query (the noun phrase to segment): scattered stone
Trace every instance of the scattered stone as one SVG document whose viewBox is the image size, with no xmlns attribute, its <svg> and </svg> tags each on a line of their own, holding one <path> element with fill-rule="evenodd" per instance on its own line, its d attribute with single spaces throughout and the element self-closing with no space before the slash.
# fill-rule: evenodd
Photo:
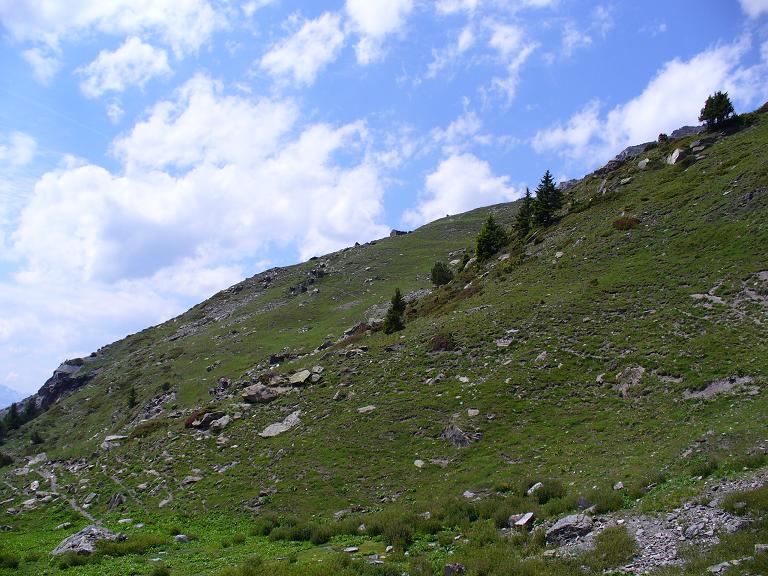
<svg viewBox="0 0 768 576">
<path fill-rule="evenodd" d="M 527 496 L 531 496 L 544 487 L 543 483 L 541 482 L 537 482 L 531 486 L 526 492 Z"/>
<path fill-rule="evenodd" d="M 616 385 L 613 387 L 624 397 L 626 397 L 630 388 L 637 386 L 641 382 L 646 370 L 642 366 L 636 365 L 627 366 L 627 367 L 616 375 Z"/>
<path fill-rule="evenodd" d="M 441 433 L 440 438 L 449 442 L 457 448 L 463 448 L 469 446 L 473 440 L 480 439 L 480 435 L 473 435 L 471 436 L 462 431 L 459 427 L 452 423 L 451 423 Z"/>
<path fill-rule="evenodd" d="M 474 417 L 478 416 L 480 412 L 478 409 L 468 408 L 467 411 L 467 415 L 470 417 Z"/>
<path fill-rule="evenodd" d="M 126 502 L 126 498 L 124 494 L 117 492 L 110 499 L 108 505 L 108 511 L 112 511 L 112 510 L 121 506 Z"/>
<path fill-rule="evenodd" d="M 359 552 L 359 548 L 355 546 L 350 546 L 343 549 L 343 552 L 353 554 Z"/>
<path fill-rule="evenodd" d="M 669 165 L 673 165 L 677 163 L 683 155 L 684 151 L 680 148 L 676 148 L 666 159 L 666 163 Z"/>
<path fill-rule="evenodd" d="M 203 479 L 202 476 L 191 475 L 187 475 L 180 483 L 182 486 L 186 486 L 197 483 Z"/>
<path fill-rule="evenodd" d="M 462 494 L 463 497 L 467 499 L 471 499 L 475 498 L 476 494 L 474 492 L 467 490 Z"/>
<path fill-rule="evenodd" d="M 444 576 L 457 576 L 461 575 L 466 574 L 466 568 L 463 564 L 459 563 L 453 563 L 444 565 L 444 573 L 443 571 Z"/>
<path fill-rule="evenodd" d="M 279 393 L 274 389 L 258 383 L 247 387 L 243 391 L 241 396 L 245 402 L 252 403 L 268 403 L 278 397 Z"/>
<path fill-rule="evenodd" d="M 642 170 L 646 169 L 650 161 L 649 157 L 644 159 L 638 162 L 638 168 Z"/>
<path fill-rule="evenodd" d="M 272 424 L 268 426 L 258 434 L 263 438 L 269 438 L 274 437 L 287 431 L 296 426 L 300 423 L 300 417 L 301 411 L 297 410 L 289 415 L 281 422 Z"/>
<path fill-rule="evenodd" d="M 94 501 L 98 499 L 98 494 L 94 492 L 92 492 L 87 495 L 83 501 L 83 506 L 86 507 L 90 506 Z"/>
<path fill-rule="evenodd" d="M 231 418 L 229 415 L 225 415 L 218 419 L 211 422 L 210 428 L 213 430 L 223 430 L 231 422 Z"/>
<path fill-rule="evenodd" d="M 174 536 L 174 540 L 178 543 L 186 544 L 187 543 L 191 542 L 191 538 L 187 535 L 183 534 L 178 534 Z"/>
<path fill-rule="evenodd" d="M 72 524 L 71 522 L 65 522 L 61 524 L 60 523 L 57 527 L 56 525 L 56 530 L 68 529 L 69 528 L 73 525 Z"/>
<path fill-rule="evenodd" d="M 619 491 L 624 489 L 624 485 L 623 482 L 619 481 L 620 482 L 615 483 L 612 490 Z"/>
<path fill-rule="evenodd" d="M 417 468 L 422 469 L 426 465 L 424 461 L 420 459 L 416 459 L 414 462 L 414 464 Z"/>
<path fill-rule="evenodd" d="M 292 375 L 289 379 L 289 383 L 292 385 L 300 385 L 304 384 L 311 378 L 312 374 L 311 370 L 304 369 Z"/>
<path fill-rule="evenodd" d="M 118 520 L 118 524 L 128 524 L 133 522 L 134 521 L 130 518 L 122 518 Z"/>
<path fill-rule="evenodd" d="M 732 376 L 727 378 L 716 380 L 710 383 L 707 387 L 702 390 L 694 391 L 686 390 L 683 394 L 684 399 L 708 399 L 722 393 L 726 393 L 753 382 L 753 378 L 749 376 Z"/>
<path fill-rule="evenodd" d="M 754 552 L 755 556 L 761 555 L 768 554 L 768 544 L 755 544 L 754 548 Z"/>
<path fill-rule="evenodd" d="M 102 527 L 94 525 L 90 525 L 82 530 L 66 538 L 50 553 L 55 556 L 69 552 L 73 552 L 79 554 L 89 554 L 93 552 L 95 547 L 96 542 L 105 540 L 112 541 L 122 541 L 126 540 L 126 535 L 114 533 Z"/>
<path fill-rule="evenodd" d="M 357 409 L 357 412 L 361 414 L 367 414 L 372 412 L 376 409 L 376 405 L 366 405 L 368 406 L 364 406 Z"/>
<path fill-rule="evenodd" d="M 584 514 L 573 514 L 565 517 L 559 520 L 550 528 L 546 532 L 546 540 L 550 543 L 561 543 L 585 534 L 591 532 L 593 525 L 593 521 L 591 517 Z"/>
<path fill-rule="evenodd" d="M 621 179 L 619 183 L 621 185 L 625 185 L 631 182 L 632 181 L 632 177 L 628 177 Z"/>
<path fill-rule="evenodd" d="M 533 512 L 527 512 L 527 513 L 516 515 L 511 516 L 509 520 L 509 526 L 518 529 L 522 529 L 530 531 L 534 525 L 535 516 Z"/>
</svg>

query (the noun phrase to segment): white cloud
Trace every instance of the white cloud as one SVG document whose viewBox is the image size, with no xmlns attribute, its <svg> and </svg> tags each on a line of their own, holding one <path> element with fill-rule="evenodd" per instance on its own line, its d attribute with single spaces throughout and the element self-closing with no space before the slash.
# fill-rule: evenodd
<svg viewBox="0 0 768 576">
<path fill-rule="evenodd" d="M 415 209 L 406 212 L 402 218 L 408 225 L 417 226 L 443 217 L 448 214 L 456 214 L 478 207 L 516 199 L 521 195 L 521 191 L 509 185 L 507 176 L 494 176 L 490 164 L 469 153 L 453 155 L 443 160 L 434 172 L 427 176 L 425 184 L 425 192 Z"/>
<path fill-rule="evenodd" d="M 94 32 L 118 35 L 138 35 L 146 33 L 155 34 L 178 55 L 194 52 L 209 39 L 214 31 L 224 25 L 224 17 L 216 12 L 208 0 L 80 0 L 76 2 L 58 2 L 47 0 L 31 0 L 19 2 L 5 0 L 0 3 L 0 21 L 16 41 L 32 43 L 47 46 L 56 46 L 60 40 Z"/>
<path fill-rule="evenodd" d="M 439 14 L 447 15 L 454 14 L 458 12 L 466 12 L 471 13 L 476 10 L 481 0 L 438 0 L 436 3 L 436 9 Z"/>
<path fill-rule="evenodd" d="M 29 390 L 41 384 L 61 357 L 83 354 L 124 334 L 179 313 L 191 303 L 233 283 L 251 271 L 253 265 L 281 248 L 304 258 L 386 235 L 390 228 L 382 225 L 384 189 L 378 163 L 368 152 L 370 145 L 366 124 L 357 121 L 342 125 L 302 124 L 294 102 L 225 94 L 219 84 L 204 76 L 196 76 L 179 89 L 172 99 L 155 104 L 146 117 L 112 145 L 121 169 L 112 171 L 96 164 L 69 159 L 37 180 L 6 241 L 1 240 L 8 223 L 0 225 L 0 240 L 19 267 L 11 279 L 0 279 L 0 367 L 25 375 L 19 386 Z"/>
<path fill-rule="evenodd" d="M 739 0 L 742 8 L 748 15 L 751 18 L 756 18 L 762 14 L 768 11 L 768 0 Z"/>
<path fill-rule="evenodd" d="M 444 129 L 436 129 L 432 131 L 431 136 L 433 142 L 443 147 L 443 152 L 448 155 L 454 155 L 458 154 L 471 144 L 476 142 L 482 125 L 476 114 L 472 111 L 466 111 Z"/>
<path fill-rule="evenodd" d="M 32 68 L 35 77 L 42 85 L 49 85 L 61 66 L 59 58 L 59 51 L 48 47 L 40 47 L 36 48 L 31 48 L 23 51 L 22 56 Z"/>
<path fill-rule="evenodd" d="M 577 48 L 588 46 L 592 44 L 592 39 L 588 34 L 577 29 L 573 23 L 567 23 L 563 29 L 562 42 L 562 49 L 564 57 L 570 57 Z"/>
<path fill-rule="evenodd" d="M 602 37 L 605 37 L 609 31 L 613 29 L 614 25 L 614 21 L 611 8 L 599 4 L 593 11 L 592 16 L 592 29 L 597 31 Z"/>
<path fill-rule="evenodd" d="M 124 111 L 119 101 L 113 100 L 107 104 L 106 112 L 108 117 L 113 124 L 118 124 L 124 115 Z"/>
<path fill-rule="evenodd" d="M 151 79 L 171 72 L 166 52 L 143 42 L 135 36 L 129 38 L 115 51 L 102 50 L 94 60 L 86 66 L 77 71 L 86 78 L 80 85 L 82 91 L 88 98 L 96 98 L 108 92 L 122 92 L 130 86 L 142 87 Z"/>
<path fill-rule="evenodd" d="M 285 79 L 289 77 L 298 84 L 312 84 L 320 70 L 336 59 L 345 41 L 345 36 L 340 26 L 340 16 L 329 13 L 325 13 L 317 19 L 306 21 L 296 33 L 275 45 L 262 57 L 260 65 L 272 75 L 280 79 Z"/>
<path fill-rule="evenodd" d="M 506 77 L 493 77 L 492 82 L 493 88 L 505 95 L 508 105 L 515 98 L 520 78 L 520 70 L 530 56 L 538 47 L 537 43 L 526 40 L 525 35 L 521 27 L 513 25 L 492 22 L 490 25 L 492 33 L 488 45 L 496 50 L 507 71 Z"/>
<path fill-rule="evenodd" d="M 556 151 L 565 157 L 591 167 L 605 161 L 627 146 L 653 140 L 662 132 L 668 132 L 687 124 L 698 124 L 698 115 L 707 96 L 718 90 L 727 90 L 735 103 L 747 105 L 768 96 L 767 68 L 765 63 L 745 68 L 740 63 L 749 48 L 748 38 L 734 44 L 718 46 L 700 53 L 687 61 L 675 59 L 665 64 L 637 97 L 608 111 L 604 116 L 600 114 L 601 105 L 596 101 L 590 102 L 564 125 L 560 124 L 537 133 L 531 142 L 537 152 Z"/>
<path fill-rule="evenodd" d="M 260 9 L 273 3 L 275 0 L 250 0 L 243 4 L 241 8 L 246 18 L 251 18 L 256 11 Z"/>
<path fill-rule="evenodd" d="M 356 46 L 356 56 L 359 64 L 366 65 L 380 59 L 383 55 L 383 45 L 387 36 L 401 31 L 414 6 L 413 0 L 346 0 L 346 11 L 351 23 L 352 30 L 358 34 L 360 38 Z"/>
<path fill-rule="evenodd" d="M 29 135 L 21 132 L 13 132 L 6 138 L 0 138 L 0 167 L 4 163 L 17 167 L 23 166 L 29 164 L 33 158 L 37 148 L 37 144 L 35 139 Z M 5 144 L 2 140 L 6 140 Z"/>
<path fill-rule="evenodd" d="M 471 26 L 466 26 L 461 31 L 453 44 L 441 50 L 433 50 L 433 60 L 429 65 L 426 73 L 427 78 L 435 78 L 440 71 L 456 62 L 461 56 L 475 44 L 476 38 L 474 30 Z"/>
</svg>

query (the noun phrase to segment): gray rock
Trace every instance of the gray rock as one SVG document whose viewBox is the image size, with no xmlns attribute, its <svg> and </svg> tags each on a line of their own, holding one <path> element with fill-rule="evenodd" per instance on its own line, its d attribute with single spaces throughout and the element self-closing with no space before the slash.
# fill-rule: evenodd
<svg viewBox="0 0 768 576">
<path fill-rule="evenodd" d="M 526 494 L 529 496 L 531 496 L 544 487 L 543 483 L 541 482 L 537 482 L 531 486 L 527 491 Z"/>
<path fill-rule="evenodd" d="M 213 430 L 223 430 L 231 421 L 231 417 L 228 415 L 226 415 L 212 422 L 211 423 L 210 428 Z"/>
<path fill-rule="evenodd" d="M 676 139 L 683 138 L 689 136 L 698 134 L 704 131 L 705 128 L 702 126 L 684 126 L 673 131 L 670 135 L 671 139 Z"/>
<path fill-rule="evenodd" d="M 289 382 L 292 385 L 300 385 L 305 384 L 311 377 L 313 373 L 309 370 L 304 369 L 294 374 L 290 377 Z"/>
<path fill-rule="evenodd" d="M 116 508 L 122 505 L 126 502 L 126 498 L 124 494 L 118 492 L 113 495 L 110 499 L 108 505 L 108 510 L 111 511 Z"/>
<path fill-rule="evenodd" d="M 638 168 L 642 170 L 646 169 L 650 161 L 649 157 L 644 159 L 638 162 Z"/>
<path fill-rule="evenodd" d="M 461 575 L 466 574 L 466 568 L 463 564 L 459 563 L 453 563 L 444 565 L 444 570 L 443 572 L 444 576 L 457 576 Z"/>
<path fill-rule="evenodd" d="M 184 534 L 179 534 L 175 535 L 174 540 L 179 543 L 188 543 L 192 540 L 191 539 L 190 537 Z"/>
<path fill-rule="evenodd" d="M 55 556 L 70 552 L 74 552 L 78 554 L 89 554 L 93 552 L 95 547 L 96 542 L 105 540 L 112 541 L 122 541 L 126 540 L 126 536 L 122 534 L 116 534 L 104 528 L 95 525 L 91 525 L 78 532 L 66 538 L 50 553 Z"/>
<path fill-rule="evenodd" d="M 366 405 L 368 406 L 364 406 L 357 409 L 357 412 L 361 414 L 367 414 L 374 411 L 377 407 L 373 405 Z"/>
<path fill-rule="evenodd" d="M 546 532 L 546 540 L 550 543 L 561 543 L 586 534 L 592 530 L 593 525 L 593 521 L 591 517 L 584 514 L 573 514 L 565 517 L 559 520 L 550 528 Z"/>
<path fill-rule="evenodd" d="M 624 489 L 624 485 L 623 482 L 619 481 L 620 482 L 615 483 L 612 490 L 619 491 Z"/>
<path fill-rule="evenodd" d="M 286 432 L 300 423 L 300 409 L 288 415 L 282 422 L 271 424 L 258 434 L 263 438 L 270 438 Z"/>
<path fill-rule="evenodd" d="M 253 384 L 253 385 L 246 387 L 243 391 L 241 395 L 244 401 L 251 403 L 268 403 L 278 397 L 279 392 L 262 384 Z"/>
<path fill-rule="evenodd" d="M 187 486 L 198 482 L 204 479 L 200 476 L 188 475 L 182 480 L 180 484 L 183 486 Z"/>
<path fill-rule="evenodd" d="M 522 529 L 530 531 L 532 528 L 534 523 L 535 517 L 534 513 L 530 512 L 518 515 L 510 518 L 510 526 L 518 529 Z M 512 518 L 515 518 L 514 522 L 512 522 Z"/>
<path fill-rule="evenodd" d="M 684 153 L 683 149 L 677 148 L 666 158 L 666 163 L 669 165 L 673 165 L 677 163 L 681 158 Z"/>
<path fill-rule="evenodd" d="M 617 374 L 614 389 L 621 393 L 622 396 L 627 396 L 629 389 L 638 385 L 641 381 L 645 373 L 645 368 L 638 365 L 630 365 Z"/>
</svg>

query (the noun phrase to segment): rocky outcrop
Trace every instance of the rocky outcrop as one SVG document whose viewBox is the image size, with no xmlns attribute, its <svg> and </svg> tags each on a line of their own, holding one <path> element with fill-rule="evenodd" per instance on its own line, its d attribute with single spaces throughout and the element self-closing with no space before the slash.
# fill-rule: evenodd
<svg viewBox="0 0 768 576">
<path fill-rule="evenodd" d="M 89 554 L 93 552 L 98 541 L 122 541 L 126 540 L 126 536 L 122 534 L 112 532 L 102 527 L 91 525 L 65 539 L 50 553 L 55 556 L 69 552 L 73 552 L 79 554 Z"/>
<path fill-rule="evenodd" d="M 592 531 L 593 525 L 593 519 L 585 514 L 573 514 L 560 519 L 550 528 L 546 532 L 546 539 L 548 543 L 558 543 L 567 541 L 579 536 L 585 535 Z"/>
</svg>

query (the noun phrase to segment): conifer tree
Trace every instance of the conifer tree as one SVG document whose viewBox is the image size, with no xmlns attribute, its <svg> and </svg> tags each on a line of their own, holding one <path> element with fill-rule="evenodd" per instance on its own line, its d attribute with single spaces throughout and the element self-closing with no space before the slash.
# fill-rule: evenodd
<svg viewBox="0 0 768 576">
<path fill-rule="evenodd" d="M 127 402 L 129 410 L 130 409 L 134 407 L 137 403 L 136 390 L 134 386 L 131 386 L 128 391 Z"/>
<path fill-rule="evenodd" d="M 727 92 L 719 91 L 708 97 L 700 113 L 699 121 L 706 123 L 707 127 L 711 128 L 726 121 L 735 113 L 734 109 Z"/>
<path fill-rule="evenodd" d="M 508 243 L 508 236 L 504 230 L 495 220 L 492 214 L 490 214 L 483 225 L 476 239 L 476 255 L 479 261 L 484 261 L 489 259 Z"/>
<path fill-rule="evenodd" d="M 529 234 L 531 226 L 532 211 L 533 205 L 533 200 L 529 189 L 526 186 L 526 192 L 516 216 L 516 221 L 517 233 L 520 238 L 524 238 Z"/>
<path fill-rule="evenodd" d="M 554 219 L 554 214 L 562 206 L 562 198 L 561 193 L 558 189 L 550 172 L 547 170 L 541 180 L 536 190 L 536 198 L 533 210 L 533 217 L 536 224 L 540 226 L 545 226 L 551 223 Z"/>
<path fill-rule="evenodd" d="M 406 305 L 399 288 L 396 288 L 395 292 L 392 298 L 390 306 L 386 314 L 383 327 L 386 334 L 391 334 L 397 331 L 403 330 L 405 326 L 403 318 L 406 306 Z"/>
<path fill-rule="evenodd" d="M 431 271 L 431 280 L 434 285 L 441 286 L 450 282 L 453 278 L 453 273 L 447 265 L 444 262 L 436 261 Z"/>
<path fill-rule="evenodd" d="M 12 430 L 16 429 L 20 427 L 22 423 L 18 411 L 18 407 L 16 403 L 12 403 L 5 417 L 5 425 L 8 430 Z"/>
</svg>

